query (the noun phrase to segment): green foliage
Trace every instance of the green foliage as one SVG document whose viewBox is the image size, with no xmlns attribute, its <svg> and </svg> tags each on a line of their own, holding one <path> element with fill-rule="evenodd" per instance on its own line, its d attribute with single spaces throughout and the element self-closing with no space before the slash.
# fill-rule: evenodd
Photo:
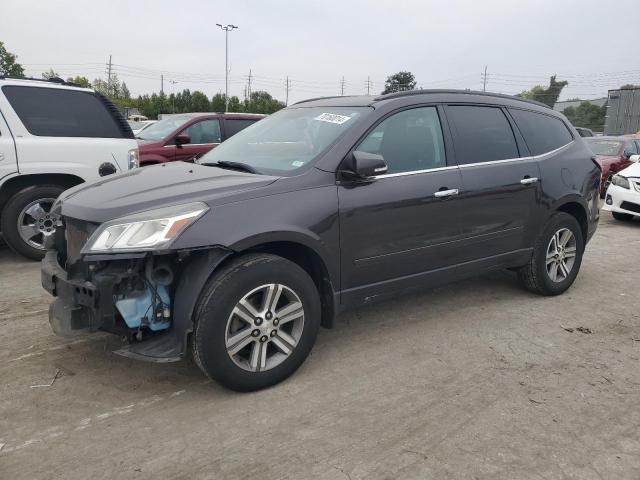
<svg viewBox="0 0 640 480">
<path fill-rule="evenodd" d="M 212 97 L 211 104 L 211 110 L 214 112 L 224 112 L 225 110 L 225 96 L 222 94 L 218 93 Z"/>
<path fill-rule="evenodd" d="M 191 111 L 196 112 L 206 112 L 210 111 L 211 106 L 207 96 L 203 93 L 199 91 L 194 91 L 191 97 Z"/>
<path fill-rule="evenodd" d="M 415 76 L 410 72 L 406 71 L 402 71 L 392 75 L 388 77 L 385 83 L 385 88 L 382 94 L 392 93 L 395 92 L 413 90 L 416 85 Z"/>
<path fill-rule="evenodd" d="M 606 112 L 606 106 L 599 107 L 587 101 L 583 101 L 578 107 L 569 107 L 564 110 L 563 113 L 570 121 L 575 126 L 588 128 L 601 133 L 604 129 L 605 118 Z"/>
<path fill-rule="evenodd" d="M 129 89 L 128 88 L 125 82 L 122 82 L 121 88 L 120 90 L 120 94 L 122 98 L 128 100 L 131 98 Z"/>
<path fill-rule="evenodd" d="M 89 88 L 91 87 L 91 83 L 86 77 L 77 75 L 79 76 L 74 77 L 70 77 L 65 81 L 76 84 L 81 87 L 85 88 Z"/>
<path fill-rule="evenodd" d="M 42 73 L 42 78 L 46 80 L 49 80 L 53 78 L 60 78 L 60 75 L 57 73 L 51 68 L 47 71 Z"/>
<path fill-rule="evenodd" d="M 621 85 L 620 90 L 627 90 L 636 89 L 640 88 L 640 85 L 628 84 L 626 84 L 622 86 Z"/>
<path fill-rule="evenodd" d="M 553 108 L 563 88 L 568 85 L 568 81 L 557 81 L 554 74 L 550 79 L 549 87 L 545 88 L 539 85 L 535 86 L 529 91 L 524 91 L 517 95 L 518 96 L 543 103 Z"/>
<path fill-rule="evenodd" d="M 254 113 L 271 114 L 285 107 L 284 103 L 275 99 L 266 91 L 256 91 L 252 92 L 249 99 L 245 99 L 243 107 L 243 112 Z"/>
<path fill-rule="evenodd" d="M 17 62 L 17 56 L 7 51 L 5 47 L 3 42 L 0 42 L 0 75 L 4 75 L 17 78 L 24 78 L 24 70 L 22 66 Z"/>
</svg>

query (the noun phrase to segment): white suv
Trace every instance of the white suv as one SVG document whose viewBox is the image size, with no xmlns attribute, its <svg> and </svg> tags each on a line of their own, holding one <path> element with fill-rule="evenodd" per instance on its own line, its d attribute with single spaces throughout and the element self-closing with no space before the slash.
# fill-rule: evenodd
<svg viewBox="0 0 640 480">
<path fill-rule="evenodd" d="M 32 259 L 41 259 L 44 255 L 44 239 L 54 232 L 58 219 L 49 213 L 52 203 L 63 191 L 77 184 L 138 166 L 138 145 L 128 124 L 110 101 L 95 91 L 61 82 L 0 78 L 0 226 L 5 242 L 17 252 Z"/>
</svg>

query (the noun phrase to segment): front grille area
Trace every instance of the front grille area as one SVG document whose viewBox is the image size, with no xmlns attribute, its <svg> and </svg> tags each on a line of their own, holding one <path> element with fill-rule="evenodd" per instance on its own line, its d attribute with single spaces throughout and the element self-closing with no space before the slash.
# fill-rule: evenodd
<svg viewBox="0 0 640 480">
<path fill-rule="evenodd" d="M 66 256 L 66 263 L 69 264 L 75 263 L 80 257 L 80 252 L 83 247 L 90 236 L 96 229 L 97 225 L 69 218 L 65 218 Z"/>
<path fill-rule="evenodd" d="M 636 212 L 636 213 L 640 214 L 640 205 L 631 202 L 625 201 L 621 203 L 620 208 L 630 211 Z"/>
</svg>

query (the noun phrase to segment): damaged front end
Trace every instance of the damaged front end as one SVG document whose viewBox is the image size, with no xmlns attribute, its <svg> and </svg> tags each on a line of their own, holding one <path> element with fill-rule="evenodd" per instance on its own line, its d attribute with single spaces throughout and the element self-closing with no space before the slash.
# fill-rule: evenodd
<svg viewBox="0 0 640 480">
<path fill-rule="evenodd" d="M 55 299 L 49 309 L 49 319 L 54 333 L 64 336 L 103 331 L 119 335 L 128 341 L 128 345 L 115 353 L 144 360 L 160 362 L 177 361 L 185 355 L 192 326 L 192 312 L 202 286 L 215 268 L 230 252 L 222 247 L 207 249 L 173 251 L 169 250 L 113 253 L 85 253 L 87 242 L 101 232 L 99 225 L 63 217 L 63 223 L 59 226 L 42 263 L 42 285 Z"/>
</svg>

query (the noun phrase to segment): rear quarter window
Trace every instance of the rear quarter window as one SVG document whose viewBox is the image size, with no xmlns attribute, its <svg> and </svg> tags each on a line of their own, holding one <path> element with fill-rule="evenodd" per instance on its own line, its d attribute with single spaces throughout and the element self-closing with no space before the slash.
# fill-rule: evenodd
<svg viewBox="0 0 640 480">
<path fill-rule="evenodd" d="M 81 91 L 39 87 L 5 86 L 2 90 L 9 102 L 28 131 L 33 135 L 39 136 L 60 137 L 119 138 L 124 138 L 122 130 L 114 117 L 103 102 L 93 93 Z"/>
<path fill-rule="evenodd" d="M 528 111 L 516 109 L 509 109 L 532 155 L 540 155 L 557 149 L 571 142 L 574 138 L 565 124 L 559 119 L 544 114 Z"/>
</svg>

